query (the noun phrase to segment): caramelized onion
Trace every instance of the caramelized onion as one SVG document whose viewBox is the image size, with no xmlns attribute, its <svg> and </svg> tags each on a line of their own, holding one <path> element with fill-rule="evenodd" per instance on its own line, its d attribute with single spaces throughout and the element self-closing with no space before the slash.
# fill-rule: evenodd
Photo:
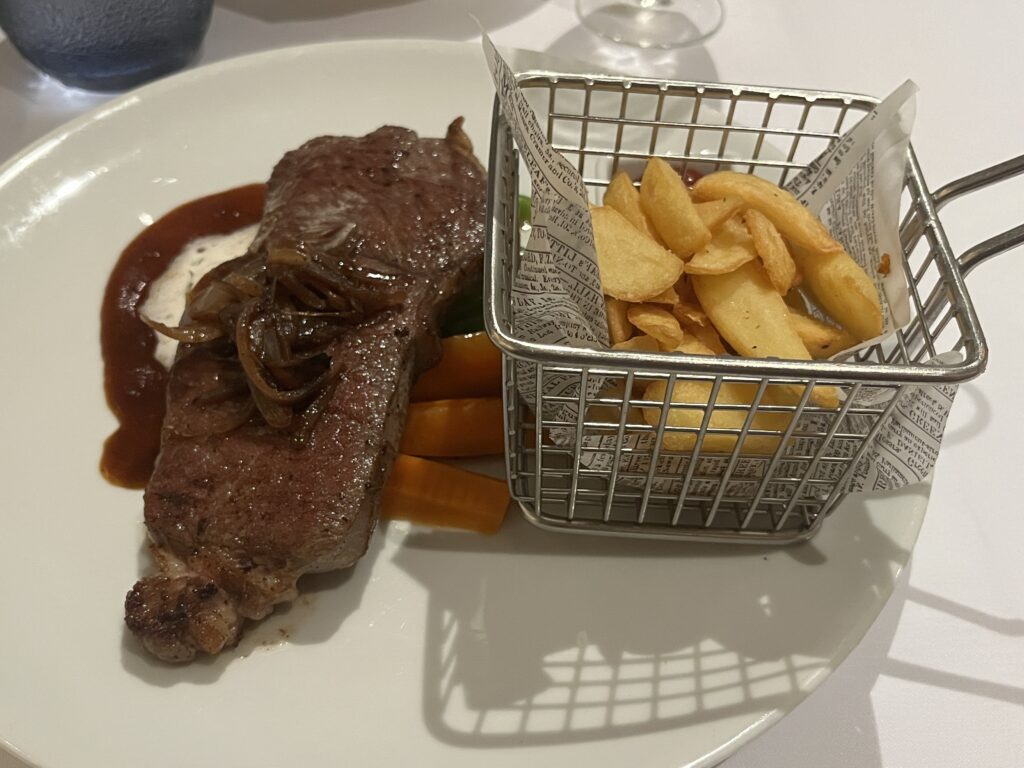
<svg viewBox="0 0 1024 768">
<path fill-rule="evenodd" d="M 174 328 L 146 318 L 148 324 L 161 333 L 189 345 L 200 345 L 206 359 L 220 361 L 217 375 L 186 401 L 187 413 L 177 414 L 173 422 L 189 434 L 200 428 L 210 435 L 231 430 L 250 419 L 255 410 L 270 427 L 292 430 L 293 439 L 304 442 L 325 407 L 342 365 L 330 352 L 332 344 L 353 325 L 401 305 L 407 297 L 406 277 L 388 273 L 389 266 L 362 259 L 360 267 L 307 252 L 301 247 L 267 247 L 264 254 L 256 251 L 211 271 L 191 290 L 181 326 Z"/>
<path fill-rule="evenodd" d="M 217 280 L 211 282 L 198 292 L 188 305 L 188 314 L 191 320 L 216 320 L 222 310 L 237 301 L 239 294 L 223 281 Z"/>
<path fill-rule="evenodd" d="M 324 309 L 328 306 L 324 298 L 298 280 L 292 275 L 288 273 L 279 274 L 277 278 L 279 282 L 296 300 L 309 307 L 315 309 Z"/>
<path fill-rule="evenodd" d="M 332 362 L 323 372 L 300 385 L 290 387 L 275 379 L 263 360 L 267 354 L 267 342 L 273 332 L 267 328 L 269 315 L 265 314 L 257 301 L 251 301 L 244 306 L 236 324 L 235 339 L 239 360 L 255 396 L 258 392 L 257 406 L 271 424 L 271 418 L 279 419 L 276 414 L 269 414 L 260 402 L 265 401 L 280 405 L 296 405 L 308 400 L 334 378 L 340 368 Z"/>
<path fill-rule="evenodd" d="M 251 395 L 256 407 L 268 425 L 280 429 L 289 427 L 293 417 L 292 409 L 266 397 L 262 392 L 252 387 L 252 381 L 250 379 Z"/>
<path fill-rule="evenodd" d="M 214 340 L 224 336 L 224 330 L 219 326 L 207 323 L 198 323 L 173 327 L 140 314 L 141 319 L 150 327 L 162 334 L 180 342 L 188 344 L 195 344 Z"/>
</svg>

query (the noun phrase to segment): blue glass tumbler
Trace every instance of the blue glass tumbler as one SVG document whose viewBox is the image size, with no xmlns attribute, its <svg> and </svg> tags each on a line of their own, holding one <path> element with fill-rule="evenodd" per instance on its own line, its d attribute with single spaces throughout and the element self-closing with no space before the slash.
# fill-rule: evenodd
<svg viewBox="0 0 1024 768">
<path fill-rule="evenodd" d="M 211 15 L 212 0 L 0 0 L 0 26 L 17 49 L 33 65 L 67 85 L 101 91 L 123 90 L 182 68 L 194 57 L 205 35 Z"/>
</svg>

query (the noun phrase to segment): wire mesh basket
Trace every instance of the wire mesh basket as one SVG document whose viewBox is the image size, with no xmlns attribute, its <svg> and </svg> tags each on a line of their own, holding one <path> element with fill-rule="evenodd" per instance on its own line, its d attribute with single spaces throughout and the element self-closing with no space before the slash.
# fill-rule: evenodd
<svg viewBox="0 0 1024 768">
<path fill-rule="evenodd" d="M 520 163 L 508 125 L 496 101 L 491 141 L 486 314 L 489 335 L 502 351 L 507 471 L 513 496 L 532 523 L 556 530 L 665 538 L 784 543 L 810 538 L 839 502 L 862 456 L 908 386 L 949 387 L 983 372 L 988 350 L 962 276 L 979 260 L 1024 240 L 1020 226 L 955 259 L 937 215 L 938 206 L 959 194 L 1023 171 L 1021 158 L 981 172 L 930 195 L 911 147 L 901 205 L 901 238 L 909 284 L 912 320 L 888 339 L 842 362 L 767 360 L 586 349 L 534 343 L 518 334 L 511 290 L 519 256 Z M 869 97 L 842 93 L 543 73 L 524 74 L 518 79 L 552 145 L 578 168 L 593 202 L 598 202 L 617 170 L 639 169 L 649 156 L 666 158 L 680 171 L 744 170 L 783 185 L 879 102 Z M 714 406 L 700 409 L 699 427 L 671 416 L 683 406 L 670 400 L 674 387 L 697 386 Z M 845 395 L 839 409 L 818 407 L 810 397 L 815 386 L 837 386 Z M 778 385 L 800 387 L 800 401 L 781 405 L 765 394 Z M 657 423 L 635 417 L 639 409 L 657 409 Z M 531 408 L 519 394 L 526 387 L 537 396 Z M 749 396 L 731 399 L 725 393 L 739 385 Z M 713 413 L 730 415 L 712 426 Z"/>
</svg>

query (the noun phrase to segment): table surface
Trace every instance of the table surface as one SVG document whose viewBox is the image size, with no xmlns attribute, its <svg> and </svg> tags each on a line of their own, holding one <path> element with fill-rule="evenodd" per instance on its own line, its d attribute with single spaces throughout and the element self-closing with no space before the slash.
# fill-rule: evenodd
<svg viewBox="0 0 1024 768">
<path fill-rule="evenodd" d="M 1015 328 L 1020 328 L 1018 286 L 1024 285 L 1024 253 L 1010 253 L 972 273 L 969 286 L 990 345 L 991 363 L 981 379 L 961 387 L 938 463 L 930 507 L 911 563 L 873 627 L 845 662 L 789 716 L 722 764 L 728 768 L 1024 766 L 1024 571 L 1021 564 L 1024 519 L 1016 510 L 1017 434 L 1016 382 L 1024 376 L 1024 357 L 1016 355 Z M 865 0 L 855 4 L 806 0 L 726 1 L 725 25 L 702 46 L 674 51 L 641 51 L 603 41 L 579 26 L 572 0 L 509 0 L 485 5 L 461 0 L 218 0 L 208 36 L 196 66 L 254 51 L 328 40 L 392 37 L 474 40 L 479 34 L 472 12 L 498 44 L 531 49 L 637 74 L 660 77 L 842 90 L 884 95 L 909 76 L 921 86 L 913 143 L 931 187 L 1024 152 L 1024 99 L 1020 99 L 1019 30 L 1024 27 L 1024 5 L 1006 0 L 980 5 L 946 0 L 926 4 Z M 0 159 L 8 157 L 44 133 L 109 97 L 68 90 L 31 69 L 0 34 Z M 1024 180 L 1016 180 L 951 205 L 943 219 L 956 252 L 1024 220 Z M 0 753 L 0 768 L 22 768 L 15 758 Z"/>
</svg>

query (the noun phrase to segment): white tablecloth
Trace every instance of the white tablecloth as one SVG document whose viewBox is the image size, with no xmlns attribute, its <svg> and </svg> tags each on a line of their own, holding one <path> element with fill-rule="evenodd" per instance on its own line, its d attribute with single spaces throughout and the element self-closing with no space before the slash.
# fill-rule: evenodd
<svg viewBox="0 0 1024 768">
<path fill-rule="evenodd" d="M 872 629 L 841 667 L 794 712 L 723 764 L 729 768 L 1024 766 L 1024 516 L 1018 513 L 1020 381 L 1024 380 L 1024 352 L 1019 345 L 1024 253 L 1015 253 L 980 268 L 968 282 L 992 351 L 989 369 L 980 379 L 961 388 L 937 469 L 930 507 L 910 567 Z M 509 0 L 487 4 L 449 1 L 219 0 L 199 64 L 264 49 L 336 39 L 407 37 L 470 40 L 479 36 L 470 10 L 498 43 L 592 61 L 605 67 L 651 76 L 843 90 L 883 95 L 909 76 L 921 86 L 914 144 L 931 187 L 1024 151 L 1021 46 L 1024 5 L 1006 0 L 981 4 L 954 1 L 903 3 L 881 0 L 841 3 L 810 0 L 727 0 L 724 27 L 703 46 L 679 51 L 645 52 L 601 41 L 579 26 L 571 0 Z M 69 91 L 35 73 L 0 35 L 0 158 L 7 157 L 45 132 L 107 97 Z M 1024 220 L 1024 179 L 952 205 L 943 219 L 956 251 Z M 22 762 L 0 753 L 0 768 L 21 768 Z"/>
</svg>

